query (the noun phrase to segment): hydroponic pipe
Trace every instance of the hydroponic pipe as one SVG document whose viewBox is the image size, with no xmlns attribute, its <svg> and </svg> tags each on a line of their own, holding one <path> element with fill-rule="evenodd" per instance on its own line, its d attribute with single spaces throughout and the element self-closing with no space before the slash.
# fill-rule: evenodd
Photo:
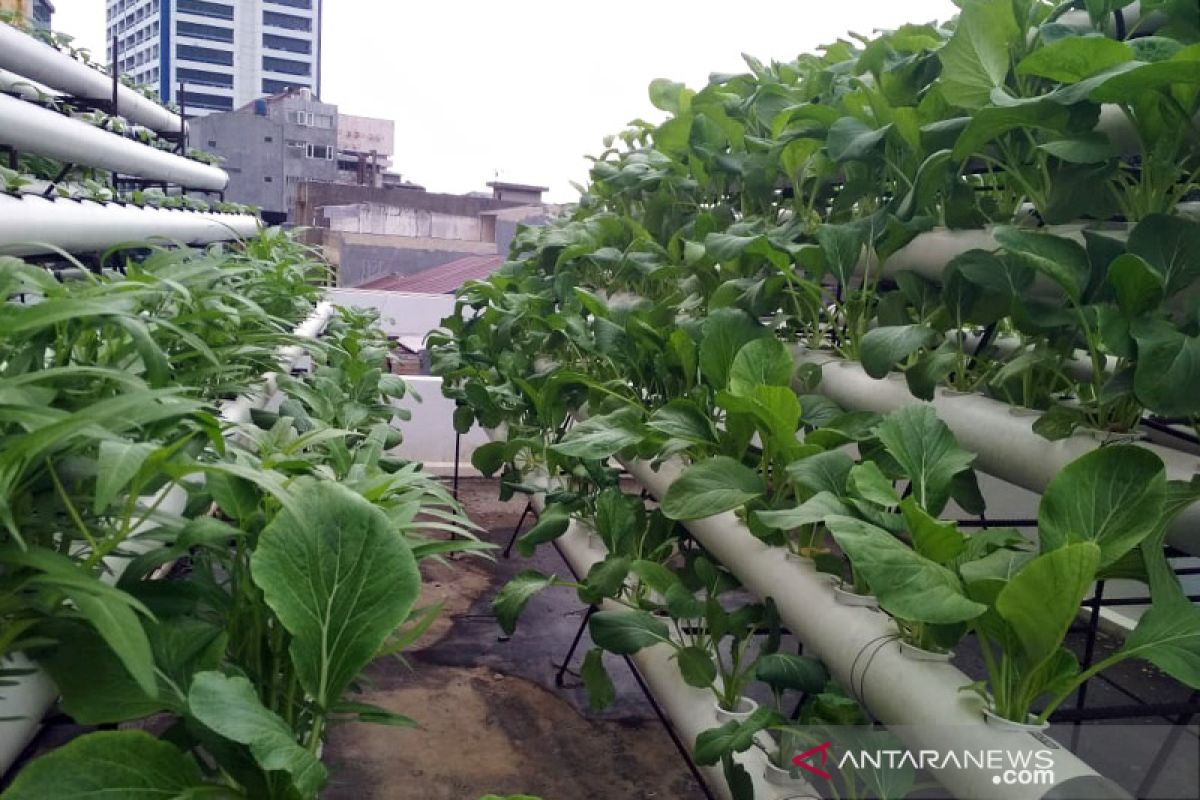
<svg viewBox="0 0 1200 800">
<path fill-rule="evenodd" d="M 16 73 L 80 99 L 111 102 L 113 94 L 113 81 L 111 77 L 6 24 L 0 24 L 0 67 Z M 130 88 L 118 83 L 117 98 L 119 115 L 132 122 L 143 125 L 160 133 L 179 133 L 185 125 L 178 115 Z"/>
<path fill-rule="evenodd" d="M 65 163 L 94 167 L 133 177 L 179 185 L 187 188 L 215 192 L 223 191 L 228 183 L 228 175 L 221 169 L 154 148 L 83 121 L 8 95 L 0 94 L 0 143 L 20 151 L 42 155 Z"/>
<path fill-rule="evenodd" d="M 251 422 L 251 410 L 266 408 L 277 393 L 276 373 L 265 373 L 261 388 L 250 394 L 243 395 L 221 406 L 221 417 L 228 422 L 242 424 Z M 316 307 L 309 317 L 296 328 L 293 335 L 299 338 L 314 339 L 320 336 L 334 315 L 336 307 L 328 301 L 321 301 Z M 289 345 L 279 349 L 278 354 L 282 369 L 288 373 L 305 353 L 305 349 L 299 345 Z"/>
<path fill-rule="evenodd" d="M 1102 445 L 1106 438 L 1098 432 L 1085 431 L 1051 442 L 1033 431 L 1033 425 L 1040 416 L 1040 412 L 1014 407 L 979 394 L 951 392 L 938 387 L 931 405 L 965 449 L 977 454 L 974 466 L 986 473 L 1037 493 L 1043 492 L 1051 479 L 1070 462 Z M 902 375 L 894 374 L 879 380 L 871 378 L 859 364 L 841 359 L 831 354 L 799 348 L 795 352 L 797 363 L 819 365 L 822 371 L 821 393 L 846 409 L 869 411 L 885 414 L 903 407 L 924 402 L 911 394 Z M 1200 504 L 1194 504 L 1181 513 L 1169 529 L 1167 542 L 1185 552 L 1200 556 Z M 1157 444 L 1139 442 L 1164 460 L 1169 479 L 1189 480 L 1200 471 L 1200 460 L 1197 456 Z"/>
<path fill-rule="evenodd" d="M 631 657 L 638 671 L 665 712 L 675 732 L 687 746 L 693 747 L 699 733 L 721 726 L 714 712 L 714 698 L 710 692 L 687 685 L 682 679 L 672 648 L 664 644 L 642 649 Z M 577 575 L 586 575 L 593 565 L 602 561 L 608 553 L 602 546 L 592 546 L 590 530 L 574 519 L 564 534 L 557 541 L 561 553 Z M 764 777 L 766 754 L 756 746 L 735 757 L 749 773 L 753 782 L 755 800 L 797 800 L 821 797 L 815 791 L 800 789 L 786 789 L 767 783 Z M 725 800 L 732 800 L 732 796 L 720 766 L 699 767 L 706 777 L 706 784 Z M 544 511 L 544 494 L 531 495 L 531 502 L 539 514 Z M 627 608 L 606 599 L 602 607 L 611 610 L 623 610 Z M 540 474 L 540 482 L 545 482 L 545 473 Z M 489 437 L 496 438 L 490 430 Z"/>
<path fill-rule="evenodd" d="M 1142 36 L 1153 34 L 1167 21 L 1167 17 L 1159 11 L 1153 11 L 1142 20 L 1140 0 L 1135 0 L 1126 6 L 1106 15 L 1102 23 L 1102 28 L 1105 35 L 1116 38 L 1123 33 L 1117 26 L 1116 14 L 1121 14 L 1124 25 L 1124 36 L 1132 32 Z M 1066 12 L 1059 17 L 1057 22 L 1075 27 L 1087 29 L 1093 28 L 1089 11 L 1078 9 Z"/>
<path fill-rule="evenodd" d="M 826 664 L 832 675 L 898 737 L 910 751 L 932 750 L 941 753 L 972 753 L 997 751 L 1017 755 L 1044 748 L 1053 760 L 1053 786 L 1020 786 L 1000 782 L 997 772 L 945 764 L 930 773 L 956 797 L 977 800 L 1032 800 L 1051 797 L 1069 797 L 1075 800 L 1128 800 L 1128 794 L 1064 748 L 1050 749 L 1029 733 L 1008 730 L 984 722 L 982 700 L 974 693 L 961 691 L 973 680 L 949 663 L 915 661 L 900 654 L 895 625 L 884 613 L 837 603 L 831 585 L 810 567 L 785 557 L 785 552 L 756 538 L 733 512 L 726 513 L 685 523 L 692 535 L 758 597 L 773 599 L 787 628 Z M 629 472 L 659 500 L 682 471 L 681 461 L 672 458 L 656 471 L 645 461 L 623 461 Z"/>
<path fill-rule="evenodd" d="M 112 202 L 107 203 L 63 198 L 49 198 L 27 195 L 20 197 L 0 194 L 0 255 L 26 256 L 50 253 L 60 250 L 73 253 L 99 252 L 119 244 L 160 240 L 195 246 L 253 236 L 259 229 L 260 223 L 256 215 L 232 214 L 134 206 Z"/>
</svg>

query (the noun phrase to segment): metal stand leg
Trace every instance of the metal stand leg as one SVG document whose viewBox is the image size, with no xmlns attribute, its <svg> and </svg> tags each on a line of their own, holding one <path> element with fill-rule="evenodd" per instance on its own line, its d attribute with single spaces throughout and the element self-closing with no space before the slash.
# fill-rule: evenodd
<svg viewBox="0 0 1200 800">
<path fill-rule="evenodd" d="M 624 660 L 643 694 L 649 703 L 683 759 L 704 795 L 705 800 L 717 800 L 709 788 L 704 777 L 693 760 L 690 748 L 681 740 L 675 731 L 669 719 L 658 704 L 651 691 L 633 662 L 630 656 L 624 656 Z"/>
<path fill-rule="evenodd" d="M 453 472 L 452 485 L 452 494 L 455 500 L 459 499 L 460 460 L 461 444 L 461 434 L 456 432 L 455 439 Z"/>
<path fill-rule="evenodd" d="M 531 501 L 526 506 L 522 513 L 520 518 L 514 529 L 512 534 L 503 552 L 503 558 L 509 558 L 515 542 L 518 537 L 527 515 L 534 511 Z"/>
<path fill-rule="evenodd" d="M 586 629 L 591 616 L 598 610 L 596 606 L 589 606 L 586 611 L 573 639 L 569 649 L 555 676 L 555 685 L 561 688 L 564 684 L 564 676 Z"/>
<path fill-rule="evenodd" d="M 1086 670 L 1091 666 L 1093 660 L 1103 598 L 1105 582 L 1102 580 L 1097 582 L 1094 593 L 1088 604 L 1090 608 L 1090 614 L 1086 636 L 1084 655 L 1081 664 L 1081 669 Z M 1081 711 L 1085 708 L 1088 686 L 1089 682 L 1085 681 L 1078 689 L 1075 705 L 1076 711 Z M 1072 731 L 1072 750 L 1078 749 L 1081 730 L 1082 720 L 1075 720 Z"/>
</svg>

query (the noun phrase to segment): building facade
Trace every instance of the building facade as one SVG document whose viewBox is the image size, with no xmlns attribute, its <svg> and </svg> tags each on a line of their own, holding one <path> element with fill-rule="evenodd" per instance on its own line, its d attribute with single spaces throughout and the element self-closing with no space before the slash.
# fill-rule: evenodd
<svg viewBox="0 0 1200 800">
<path fill-rule="evenodd" d="M 309 89 L 300 89 L 280 95 L 256 100 L 231 113 L 216 113 L 191 120 L 189 145 L 220 155 L 230 179 L 225 195 L 228 200 L 258 206 L 269 223 L 280 224 L 287 221 L 295 204 L 297 188 L 302 181 L 335 182 L 338 178 L 338 140 L 339 120 L 337 106 L 320 102 Z"/>
<path fill-rule="evenodd" d="M 107 0 L 107 60 L 112 64 L 114 39 L 117 46 L 116 58 L 120 71 L 142 84 L 156 87 L 162 99 L 182 104 L 189 116 L 231 111 L 264 96 L 273 95 L 292 89 L 307 88 L 319 97 L 321 88 L 321 27 L 323 0 Z"/>
<path fill-rule="evenodd" d="M 393 167 L 395 133 L 395 122 L 390 120 L 343 114 L 339 114 L 337 134 L 339 182 L 383 188 L 386 176 Z"/>
<path fill-rule="evenodd" d="M 52 16 L 55 10 L 53 3 L 49 0 L 0 0 L 0 12 L 16 13 L 29 23 L 44 30 L 51 30 Z"/>
</svg>

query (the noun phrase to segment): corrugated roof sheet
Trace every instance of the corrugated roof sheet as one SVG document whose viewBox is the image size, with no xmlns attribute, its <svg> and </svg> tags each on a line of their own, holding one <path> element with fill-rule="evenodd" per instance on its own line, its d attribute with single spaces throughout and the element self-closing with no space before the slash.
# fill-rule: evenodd
<svg viewBox="0 0 1200 800">
<path fill-rule="evenodd" d="M 501 254 L 487 256 L 468 256 L 443 265 L 409 275 L 390 275 L 376 279 L 356 288 L 389 291 L 430 294 L 444 294 L 454 292 L 468 281 L 483 279 L 489 276 L 498 269 L 505 259 Z"/>
</svg>

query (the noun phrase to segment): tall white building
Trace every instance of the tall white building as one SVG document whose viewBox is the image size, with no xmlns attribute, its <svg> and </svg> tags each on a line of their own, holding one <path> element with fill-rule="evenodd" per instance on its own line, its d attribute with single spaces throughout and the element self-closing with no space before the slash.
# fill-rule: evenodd
<svg viewBox="0 0 1200 800">
<path fill-rule="evenodd" d="M 113 40 L 117 43 L 118 69 L 138 82 L 155 87 L 163 99 L 183 104 L 189 116 L 232 110 L 261 97 L 296 88 L 308 88 L 319 96 L 321 85 L 321 21 L 323 0 L 107 0 L 108 63 L 113 63 Z M 185 85 L 182 97 L 179 92 L 180 82 Z"/>
</svg>

